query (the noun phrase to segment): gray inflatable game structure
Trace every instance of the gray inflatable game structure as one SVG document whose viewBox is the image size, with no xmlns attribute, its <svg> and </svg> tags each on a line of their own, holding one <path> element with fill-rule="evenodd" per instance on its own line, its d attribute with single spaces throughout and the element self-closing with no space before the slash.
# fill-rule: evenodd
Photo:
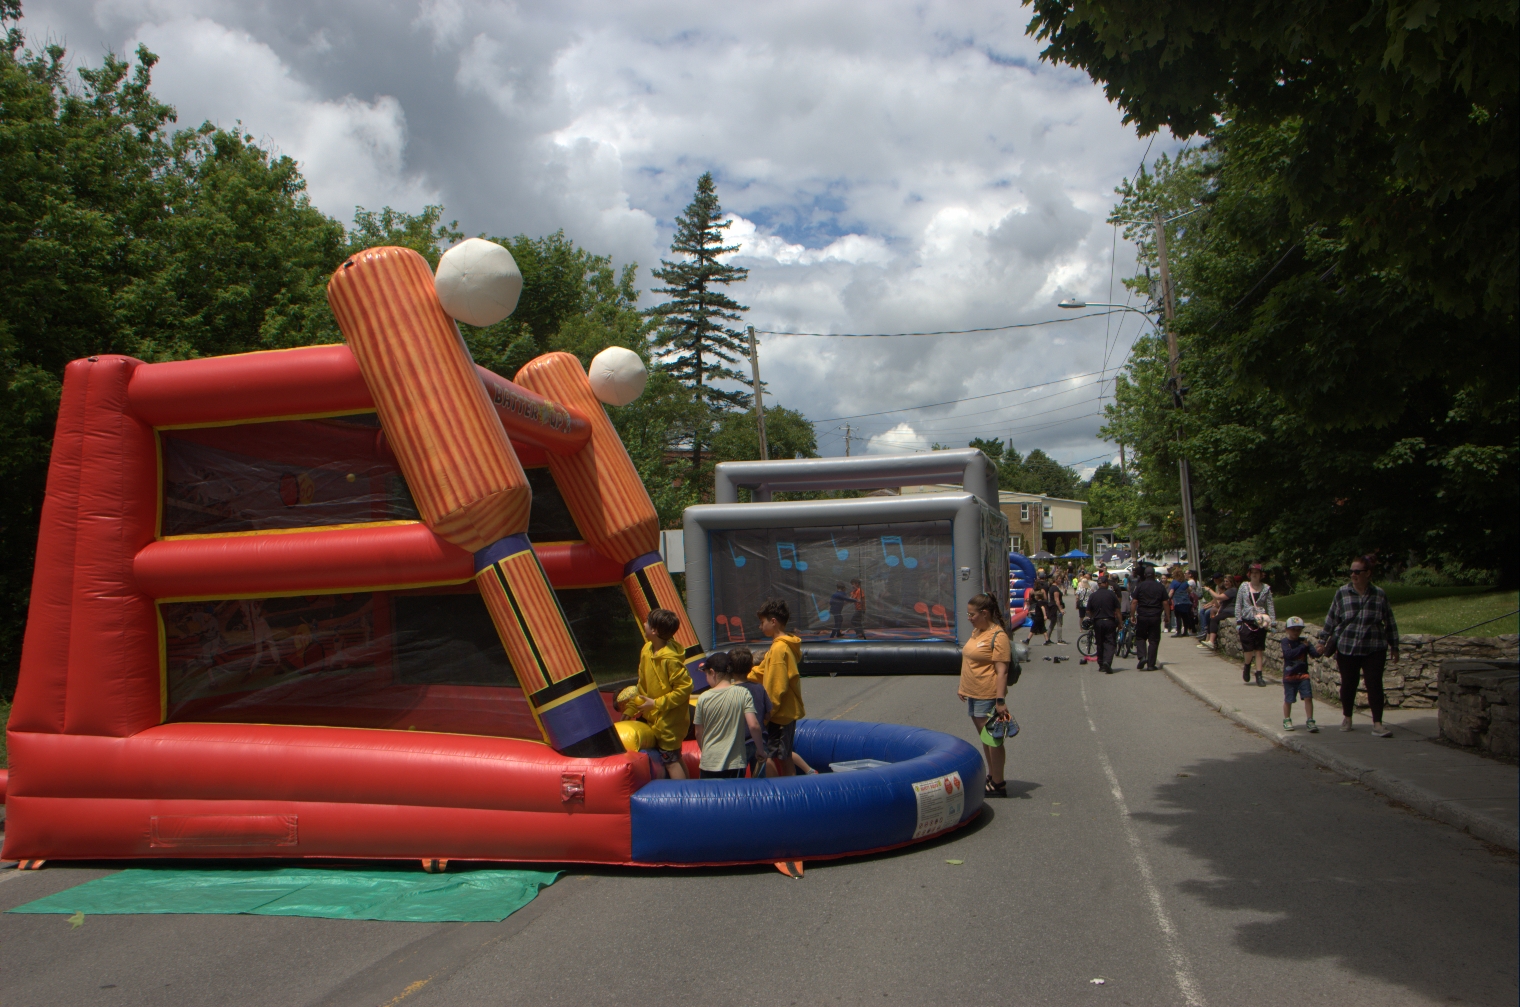
<svg viewBox="0 0 1520 1007">
<path fill-rule="evenodd" d="M 721 463 L 715 469 L 715 504 L 691 506 L 684 511 L 687 604 L 691 621 L 705 649 L 726 649 L 743 644 L 759 652 L 769 645 L 754 614 L 766 598 L 785 598 L 792 612 L 791 631 L 803 639 L 803 674 L 958 674 L 962 647 L 971 629 L 963 613 L 971 596 L 984 592 L 1004 601 L 1009 584 L 1008 523 L 998 508 L 997 470 L 979 450 L 956 450 L 907 455 Z M 960 485 L 957 491 L 777 502 L 774 493 L 880 489 L 945 484 Z M 748 490 L 753 502 L 739 503 L 740 490 Z"/>
</svg>

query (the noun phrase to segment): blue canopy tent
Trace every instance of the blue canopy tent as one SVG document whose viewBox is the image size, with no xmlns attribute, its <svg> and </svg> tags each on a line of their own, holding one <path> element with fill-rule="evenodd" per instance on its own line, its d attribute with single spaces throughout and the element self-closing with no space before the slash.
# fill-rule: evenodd
<svg viewBox="0 0 1520 1007">
<path fill-rule="evenodd" d="M 1067 558 L 1086 559 L 1091 558 L 1091 555 L 1079 549 L 1074 549 L 1062 555 L 1058 558 Z"/>
</svg>

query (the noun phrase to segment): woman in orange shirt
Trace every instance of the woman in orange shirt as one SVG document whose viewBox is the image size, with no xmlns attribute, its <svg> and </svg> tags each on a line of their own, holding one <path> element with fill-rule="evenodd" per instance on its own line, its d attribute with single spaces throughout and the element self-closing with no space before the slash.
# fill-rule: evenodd
<svg viewBox="0 0 1520 1007">
<path fill-rule="evenodd" d="M 965 614 L 972 625 L 973 633 L 964 645 L 959 691 L 959 697 L 967 702 L 968 713 L 979 736 L 989 720 L 1007 720 L 1009 716 L 1006 701 L 1011 654 L 1011 644 L 995 600 L 989 594 L 978 594 L 969 600 Z M 1006 750 L 1001 744 L 995 747 L 983 742 L 983 751 L 989 768 L 985 791 L 987 796 L 1007 797 L 1005 774 Z"/>
</svg>

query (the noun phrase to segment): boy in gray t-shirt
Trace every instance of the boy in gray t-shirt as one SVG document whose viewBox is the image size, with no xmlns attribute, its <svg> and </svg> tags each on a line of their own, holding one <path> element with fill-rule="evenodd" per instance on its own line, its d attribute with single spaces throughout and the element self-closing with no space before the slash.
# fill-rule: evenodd
<svg viewBox="0 0 1520 1007">
<path fill-rule="evenodd" d="M 693 719 L 696 737 L 701 750 L 700 779 L 742 778 L 745 774 L 746 760 L 744 733 L 746 726 L 755 741 L 757 751 L 764 751 L 762 730 L 751 695 L 747 689 L 736 687 L 727 654 L 721 652 L 710 656 L 703 666 L 712 687 L 699 695 Z"/>
</svg>

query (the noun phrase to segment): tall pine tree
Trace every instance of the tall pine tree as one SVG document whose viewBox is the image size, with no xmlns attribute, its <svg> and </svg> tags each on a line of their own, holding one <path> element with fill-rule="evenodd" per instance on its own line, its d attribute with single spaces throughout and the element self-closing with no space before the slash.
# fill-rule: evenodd
<svg viewBox="0 0 1520 1007">
<path fill-rule="evenodd" d="M 660 322 L 653 341 L 665 370 L 694 391 L 700 404 L 714 414 L 750 407 L 750 396 L 742 391 L 717 388 L 711 382 L 725 379 L 743 382 L 745 376 L 731 366 L 747 355 L 747 341 L 740 331 L 727 325 L 738 322 L 748 307 L 738 304 L 719 288 L 747 279 L 748 270 L 720 262 L 718 257 L 737 251 L 739 246 L 723 246 L 723 233 L 733 222 L 724 218 L 710 171 L 699 178 L 694 199 L 679 217 L 671 251 L 685 258 L 680 261 L 661 260 L 661 267 L 652 274 L 667 285 L 654 291 L 672 299 L 649 310 Z M 709 423 L 695 429 L 692 440 L 693 477 L 700 477 L 703 442 L 710 437 Z"/>
</svg>

